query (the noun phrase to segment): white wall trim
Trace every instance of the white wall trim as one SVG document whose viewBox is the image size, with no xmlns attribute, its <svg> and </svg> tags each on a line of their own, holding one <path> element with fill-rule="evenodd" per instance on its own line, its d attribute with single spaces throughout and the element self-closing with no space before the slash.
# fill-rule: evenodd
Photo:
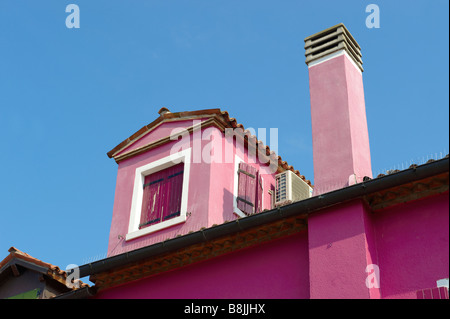
<svg viewBox="0 0 450 319">
<path fill-rule="evenodd" d="M 445 288 L 449 289 L 449 278 L 443 278 L 445 279 L 441 279 L 436 281 L 437 287 L 447 287 Z"/>
<path fill-rule="evenodd" d="M 266 207 L 264 206 L 265 202 L 265 194 L 264 189 L 265 191 L 264 183 L 264 179 L 262 175 L 263 174 L 259 174 L 259 175 L 261 179 L 262 192 L 261 203 L 260 212 L 262 212 Z M 259 182 L 258 183 L 259 185 Z"/>
<path fill-rule="evenodd" d="M 342 55 L 345 55 L 352 64 L 358 71 L 361 75 L 362 74 L 361 70 L 356 64 L 354 61 L 348 54 L 344 49 L 337 51 L 318 59 L 313 61 L 308 64 L 308 68 L 310 68 L 318 65 L 334 58 L 338 57 Z"/>
<path fill-rule="evenodd" d="M 191 148 L 187 149 L 160 159 L 140 167 L 136 168 L 129 223 L 128 232 L 125 239 L 130 240 L 162 229 L 167 227 L 181 223 L 186 221 L 190 170 L 191 156 Z M 143 190 L 144 181 L 146 176 L 170 167 L 180 163 L 180 162 L 184 162 L 183 182 L 182 188 L 181 205 L 180 216 L 140 229 L 139 228 L 140 216 L 141 218 Z"/>
<path fill-rule="evenodd" d="M 239 174 L 238 172 L 239 168 L 239 164 L 244 161 L 237 155 L 235 155 L 234 168 L 234 177 L 233 198 L 233 210 L 236 215 L 240 217 L 246 217 L 247 215 L 238 208 L 237 202 L 239 183 Z"/>
</svg>

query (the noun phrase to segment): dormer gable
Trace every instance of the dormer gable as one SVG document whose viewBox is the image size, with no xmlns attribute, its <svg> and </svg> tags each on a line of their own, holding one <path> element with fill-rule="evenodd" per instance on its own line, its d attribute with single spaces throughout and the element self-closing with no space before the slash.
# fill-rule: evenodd
<svg viewBox="0 0 450 319">
<path fill-rule="evenodd" d="M 157 119 L 145 126 L 111 150 L 107 155 L 118 163 L 118 172 L 108 252 L 109 256 L 146 246 L 208 227 L 273 208 L 275 174 L 290 169 L 311 186 L 308 181 L 254 136 L 226 112 L 216 109 L 172 113 L 166 108 L 162 108 Z"/>
</svg>

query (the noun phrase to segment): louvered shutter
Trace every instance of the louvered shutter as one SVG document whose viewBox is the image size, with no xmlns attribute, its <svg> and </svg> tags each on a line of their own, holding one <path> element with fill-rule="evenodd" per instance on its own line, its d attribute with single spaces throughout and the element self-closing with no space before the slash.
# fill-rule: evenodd
<svg viewBox="0 0 450 319">
<path fill-rule="evenodd" d="M 430 288 L 416 291 L 417 299 L 449 299 L 449 291 L 447 287 L 433 287 L 435 288 Z"/>
<path fill-rule="evenodd" d="M 180 215 L 184 162 L 153 174 L 145 176 L 141 216 L 139 228 L 146 227 L 176 217 Z"/>
<path fill-rule="evenodd" d="M 161 212 L 162 204 L 164 200 L 164 193 L 163 189 L 164 183 L 164 177 L 162 177 L 162 174 L 153 174 L 146 177 L 144 183 L 143 199 L 142 206 L 141 218 L 139 228 L 149 226 L 161 222 Z"/>
<path fill-rule="evenodd" d="M 162 220 L 164 221 L 176 217 L 180 215 L 181 207 L 181 201 L 184 163 L 181 163 L 168 169 L 167 172 L 168 173 L 166 185 L 167 199 L 167 203 L 162 213 Z"/>
<path fill-rule="evenodd" d="M 241 162 L 239 165 L 238 178 L 238 192 L 237 205 L 240 210 L 246 214 L 250 214 L 254 213 L 257 203 L 256 193 L 257 179 L 257 170 L 250 165 L 246 163 Z"/>
</svg>

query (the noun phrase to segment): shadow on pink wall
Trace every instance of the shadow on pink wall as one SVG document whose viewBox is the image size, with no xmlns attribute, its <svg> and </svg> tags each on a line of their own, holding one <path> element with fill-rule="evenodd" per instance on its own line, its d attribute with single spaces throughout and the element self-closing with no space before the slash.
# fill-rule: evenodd
<svg viewBox="0 0 450 319">
<path fill-rule="evenodd" d="M 307 233 L 303 232 L 295 235 L 231 253 L 159 275 L 100 292 L 96 298 L 125 298 L 178 299 L 184 298 L 223 299 L 233 298 L 242 299 L 270 298 L 277 299 L 309 299 L 308 252 Z"/>
</svg>

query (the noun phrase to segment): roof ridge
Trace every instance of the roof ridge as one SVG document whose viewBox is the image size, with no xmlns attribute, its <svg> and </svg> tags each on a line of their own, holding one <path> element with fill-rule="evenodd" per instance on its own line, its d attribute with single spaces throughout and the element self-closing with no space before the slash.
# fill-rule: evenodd
<svg viewBox="0 0 450 319">
<path fill-rule="evenodd" d="M 274 155 L 278 157 L 278 166 L 283 168 L 283 169 L 292 171 L 295 174 L 299 177 L 310 186 L 313 187 L 310 180 L 307 180 L 304 175 L 301 175 L 299 171 L 295 170 L 293 166 L 288 164 L 287 161 L 283 161 L 282 157 L 271 150 L 269 146 L 265 145 L 266 153 L 267 156 L 271 156 Z M 243 124 L 236 122 L 238 121 L 234 118 L 230 117 L 228 112 L 226 111 L 221 111 L 221 115 L 225 117 L 225 120 L 228 120 L 232 126 L 232 127 L 236 128 L 237 127 L 241 128 L 244 130 L 244 134 L 249 131 L 245 129 Z M 264 147 L 264 144 L 256 138 L 256 136 L 251 135 L 248 137 L 256 140 L 256 144 L 258 145 L 261 143 Z"/>
<path fill-rule="evenodd" d="M 420 166 L 428 164 L 434 162 L 439 161 L 444 159 L 449 158 L 449 154 L 448 154 L 443 157 L 439 159 L 432 159 L 434 158 L 428 159 L 426 163 L 418 164 L 414 163 L 412 164 L 407 168 L 400 170 L 401 169 L 396 169 L 386 170 L 385 173 L 381 173 L 376 176 L 375 178 L 379 178 L 382 177 L 403 171 L 409 169 L 415 169 L 419 167 Z"/>
<path fill-rule="evenodd" d="M 61 269 L 60 267 L 47 262 L 45 262 L 30 255 L 20 250 L 13 246 L 8 249 L 9 255 L 0 262 L 0 269 L 10 261 L 14 258 L 18 258 L 34 264 L 40 266 L 48 268 L 47 274 L 57 280 L 59 279 L 53 276 L 58 276 L 63 278 L 64 281 L 67 277 L 67 272 Z M 89 286 L 89 284 L 85 283 L 80 280 L 77 281 L 80 283 L 80 288 L 83 287 Z"/>
<path fill-rule="evenodd" d="M 284 161 L 281 156 L 277 154 L 261 141 L 260 141 L 245 128 L 243 124 L 237 122 L 236 118 L 230 117 L 228 111 L 217 108 L 191 111 L 171 112 L 168 108 L 164 107 L 158 111 L 159 117 L 157 118 L 149 124 L 143 127 L 135 133 L 117 145 L 117 146 L 107 153 L 108 157 L 112 158 L 116 154 L 123 150 L 138 139 L 147 134 L 155 126 L 160 124 L 165 120 L 182 120 L 187 117 L 196 117 L 204 115 L 206 116 L 215 117 L 220 116 L 225 123 L 223 123 L 233 128 L 239 128 L 243 130 L 245 137 L 255 140 L 258 148 L 264 149 L 265 145 L 265 156 L 276 156 L 277 166 L 283 170 L 290 170 L 310 186 L 314 187 L 310 180 L 309 180 L 291 165 Z"/>
</svg>

